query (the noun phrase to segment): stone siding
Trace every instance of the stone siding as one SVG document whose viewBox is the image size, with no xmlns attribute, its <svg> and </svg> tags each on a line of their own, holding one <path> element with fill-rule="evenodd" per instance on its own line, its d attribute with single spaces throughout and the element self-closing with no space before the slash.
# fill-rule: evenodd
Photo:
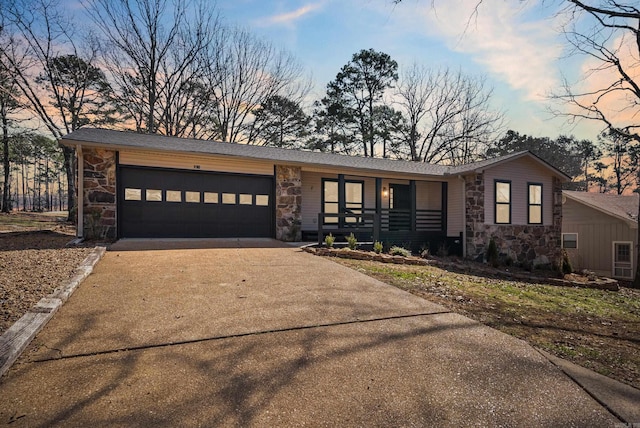
<svg viewBox="0 0 640 428">
<path fill-rule="evenodd" d="M 276 239 L 283 241 L 288 241 L 293 242 L 301 240 L 301 228 L 302 220 L 301 216 L 302 200 L 302 173 L 300 167 L 280 165 L 276 165 L 275 169 L 276 185 L 276 193 L 275 197 L 276 209 Z"/>
<path fill-rule="evenodd" d="M 117 238 L 116 179 L 116 151 L 83 148 L 83 170 L 84 178 L 83 182 L 84 194 L 82 199 L 83 203 L 83 236 L 87 239 L 113 239 Z"/>
<path fill-rule="evenodd" d="M 467 257 L 480 261 L 486 258 L 486 253 L 490 239 L 494 239 L 501 257 L 505 258 L 509 257 L 512 261 L 526 266 L 549 265 L 555 263 L 558 259 L 561 251 L 560 244 L 562 217 L 562 182 L 557 178 L 553 176 L 553 218 L 550 225 L 497 225 L 485 222 L 484 180 L 483 173 L 465 177 L 466 185 L 466 231 Z"/>
</svg>

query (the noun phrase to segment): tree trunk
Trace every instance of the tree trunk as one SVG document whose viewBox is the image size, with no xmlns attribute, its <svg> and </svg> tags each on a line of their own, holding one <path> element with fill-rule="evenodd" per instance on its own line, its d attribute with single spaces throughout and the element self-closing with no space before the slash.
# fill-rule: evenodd
<svg viewBox="0 0 640 428">
<path fill-rule="evenodd" d="M 26 162 L 23 158 L 22 163 L 22 176 L 21 174 L 22 180 L 22 211 L 26 211 L 27 202 L 26 197 L 26 187 L 25 166 L 25 162 Z"/>
<path fill-rule="evenodd" d="M 10 171 L 9 148 L 8 121 L 3 113 L 2 127 L 3 157 L 4 178 L 1 211 L 7 213 L 11 211 L 10 184 Z"/>
</svg>

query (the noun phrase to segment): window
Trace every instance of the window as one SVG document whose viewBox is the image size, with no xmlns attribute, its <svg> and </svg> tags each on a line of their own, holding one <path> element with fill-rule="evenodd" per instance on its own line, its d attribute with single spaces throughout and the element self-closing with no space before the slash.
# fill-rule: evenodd
<svg viewBox="0 0 640 428">
<path fill-rule="evenodd" d="M 323 185 L 323 213 L 338 213 L 338 182 L 336 181 L 324 180 Z M 339 218 L 335 217 L 325 217 L 324 220 L 325 223 L 337 223 Z"/>
<path fill-rule="evenodd" d="M 166 201 L 169 202 L 182 202 L 182 191 L 168 190 L 166 192 Z"/>
<path fill-rule="evenodd" d="M 629 279 L 633 277 L 632 262 L 632 242 L 613 242 L 613 253 L 614 258 L 613 269 L 613 274 L 612 276 L 620 278 L 627 278 Z"/>
<path fill-rule="evenodd" d="M 511 224 L 511 181 L 503 181 L 495 180 L 495 224 Z"/>
<path fill-rule="evenodd" d="M 562 248 L 569 249 L 577 249 L 578 247 L 578 234 L 576 233 L 562 233 Z"/>
<path fill-rule="evenodd" d="M 204 203 L 210 204 L 209 203 L 217 204 L 219 199 L 218 193 L 216 192 L 204 192 Z"/>
<path fill-rule="evenodd" d="M 356 214 L 361 214 L 363 210 L 364 190 L 364 183 L 361 181 L 345 181 L 345 208 L 348 212 Z M 339 212 L 339 196 L 338 181 L 330 179 L 323 179 L 323 213 L 333 214 Z M 325 217 L 325 224 L 334 224 L 338 223 L 338 217 Z M 358 217 L 354 216 L 345 218 L 345 222 L 356 222 Z"/>
<path fill-rule="evenodd" d="M 129 200 L 140 201 L 141 199 L 141 189 L 133 188 L 125 188 L 125 193 L 124 198 L 125 200 Z"/>
<path fill-rule="evenodd" d="M 146 198 L 145 196 L 146 201 L 162 201 L 162 190 L 156 189 L 146 189 Z"/>
<path fill-rule="evenodd" d="M 348 213 L 358 214 L 362 214 L 363 208 L 363 182 L 353 182 L 345 181 L 345 207 Z M 348 217 L 344 220 L 349 223 L 357 222 L 359 217 L 354 216 L 352 217 Z"/>
<path fill-rule="evenodd" d="M 200 203 L 200 192 L 189 191 L 185 191 L 185 201 L 189 203 Z"/>
<path fill-rule="evenodd" d="M 255 204 L 258 206 L 268 206 L 269 204 L 269 195 L 256 195 L 256 200 Z"/>
<path fill-rule="evenodd" d="M 528 224 L 542 224 L 543 221 L 542 216 L 542 184 L 536 183 L 528 183 Z"/>
<path fill-rule="evenodd" d="M 236 194 L 234 193 L 223 193 L 222 196 L 222 203 L 225 204 L 235 204 L 236 202 Z"/>
<path fill-rule="evenodd" d="M 252 205 L 253 201 L 253 197 L 252 194 L 239 194 L 239 203 L 242 205 Z"/>
</svg>

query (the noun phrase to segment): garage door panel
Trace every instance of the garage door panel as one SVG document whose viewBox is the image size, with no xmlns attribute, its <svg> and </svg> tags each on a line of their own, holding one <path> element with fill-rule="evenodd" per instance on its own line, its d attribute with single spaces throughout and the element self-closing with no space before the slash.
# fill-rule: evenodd
<svg viewBox="0 0 640 428">
<path fill-rule="evenodd" d="M 262 176 L 241 176 L 200 172 L 121 167 L 120 174 L 120 234 L 124 237 L 273 237 L 273 210 L 272 200 L 273 178 Z M 130 195 L 133 199 L 127 199 L 126 195 Z"/>
</svg>

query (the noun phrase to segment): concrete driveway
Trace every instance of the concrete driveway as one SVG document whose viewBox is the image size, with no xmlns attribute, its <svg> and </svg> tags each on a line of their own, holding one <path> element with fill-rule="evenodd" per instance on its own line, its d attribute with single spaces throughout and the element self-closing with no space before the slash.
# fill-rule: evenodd
<svg viewBox="0 0 640 428">
<path fill-rule="evenodd" d="M 0 423 L 15 426 L 441 426 L 566 426 L 595 427 L 612 426 L 619 421 L 527 344 L 333 262 L 271 240 L 220 240 L 212 241 L 122 241 L 116 244 L 0 382 Z"/>
</svg>

